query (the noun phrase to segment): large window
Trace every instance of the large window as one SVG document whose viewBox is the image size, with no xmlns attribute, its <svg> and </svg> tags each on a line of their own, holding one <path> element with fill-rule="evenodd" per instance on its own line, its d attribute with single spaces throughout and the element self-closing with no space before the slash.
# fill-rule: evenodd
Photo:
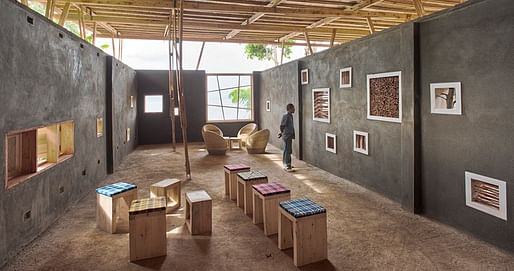
<svg viewBox="0 0 514 271">
<path fill-rule="evenodd" d="M 237 121 L 249 121 L 253 120 L 253 100 L 252 83 L 253 79 L 251 74 L 207 74 L 207 120 L 210 122 Z"/>
<path fill-rule="evenodd" d="M 6 133 L 6 169 L 6 189 L 16 185 L 64 160 L 73 156 L 74 152 L 74 126 L 73 121 L 69 121 L 42 127 L 33 128 L 21 131 L 12 132 Z"/>
</svg>

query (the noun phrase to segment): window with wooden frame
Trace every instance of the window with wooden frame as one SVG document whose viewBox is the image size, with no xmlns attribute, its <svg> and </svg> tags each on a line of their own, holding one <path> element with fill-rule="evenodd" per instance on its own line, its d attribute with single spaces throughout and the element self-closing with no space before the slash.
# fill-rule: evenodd
<svg viewBox="0 0 514 271">
<path fill-rule="evenodd" d="M 207 122 L 228 122 L 253 121 L 254 117 L 253 94 L 253 76 L 250 74 L 206 74 L 207 90 Z"/>
<path fill-rule="evenodd" d="M 368 155 L 369 151 L 368 137 L 368 133 L 359 131 L 353 131 L 354 143 L 354 151 L 357 152 L 367 155 Z"/>
<path fill-rule="evenodd" d="M 507 201 L 506 182 L 496 179 L 481 175 L 466 171 L 465 176 L 466 205 L 473 208 L 507 221 Z"/>
<path fill-rule="evenodd" d="M 68 158 L 73 156 L 74 152 L 74 142 L 73 121 L 69 121 L 51 125 L 6 133 L 5 137 L 6 143 L 6 166 L 5 185 L 6 189 L 10 188 L 18 184 Z"/>
<path fill-rule="evenodd" d="M 340 79 L 340 88 L 351 88 L 352 86 L 352 69 L 351 67 L 347 67 L 347 68 L 340 69 L 339 75 Z"/>
<path fill-rule="evenodd" d="M 312 89 L 313 112 L 313 120 L 330 123 L 330 88 L 322 88 L 318 89 Z"/>
</svg>

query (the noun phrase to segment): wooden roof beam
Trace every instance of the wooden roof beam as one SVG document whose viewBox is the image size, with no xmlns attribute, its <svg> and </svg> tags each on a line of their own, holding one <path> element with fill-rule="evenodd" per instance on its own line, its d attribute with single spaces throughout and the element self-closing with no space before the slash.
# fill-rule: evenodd
<svg viewBox="0 0 514 271">
<path fill-rule="evenodd" d="M 417 15 L 420 17 L 425 15 L 425 11 L 421 2 L 421 0 L 412 0 L 414 4 L 414 6 L 416 10 Z"/>
</svg>

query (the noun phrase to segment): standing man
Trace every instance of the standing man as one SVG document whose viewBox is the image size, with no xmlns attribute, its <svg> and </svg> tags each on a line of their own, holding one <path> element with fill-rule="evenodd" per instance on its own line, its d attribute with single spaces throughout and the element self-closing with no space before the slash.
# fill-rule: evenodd
<svg viewBox="0 0 514 271">
<path fill-rule="evenodd" d="M 286 108 L 287 109 L 287 113 L 283 115 L 280 126 L 280 133 L 278 134 L 278 138 L 282 137 L 284 142 L 283 159 L 283 165 L 285 170 L 292 170 L 291 162 L 292 144 L 292 140 L 295 139 L 295 134 L 293 118 L 293 113 L 295 113 L 295 108 L 293 104 L 288 104 Z"/>
</svg>

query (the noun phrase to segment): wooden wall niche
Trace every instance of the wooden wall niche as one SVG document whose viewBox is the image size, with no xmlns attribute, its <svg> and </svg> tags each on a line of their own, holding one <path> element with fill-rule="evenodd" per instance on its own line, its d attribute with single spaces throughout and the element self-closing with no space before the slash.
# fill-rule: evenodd
<svg viewBox="0 0 514 271">
<path fill-rule="evenodd" d="M 309 82 L 309 70 L 307 69 L 302 69 L 301 72 L 300 76 L 301 80 L 301 84 L 303 85 L 307 85 Z"/>
<path fill-rule="evenodd" d="M 130 132 L 130 128 L 127 128 L 126 131 L 126 142 L 129 142 L 131 138 Z"/>
<path fill-rule="evenodd" d="M 330 123 L 330 88 L 320 88 L 318 89 L 312 89 L 313 113 L 313 120 L 323 122 Z"/>
<path fill-rule="evenodd" d="M 134 96 L 130 96 L 130 107 L 133 108 L 134 108 Z"/>
<path fill-rule="evenodd" d="M 485 176 L 466 171 L 465 176 L 466 205 L 470 207 L 505 220 L 507 220 L 507 203 L 506 182 Z"/>
<path fill-rule="evenodd" d="M 359 131 L 353 131 L 354 145 L 354 151 L 357 152 L 367 155 L 369 154 L 369 146 L 368 133 Z"/>
<path fill-rule="evenodd" d="M 103 135 L 103 118 L 97 118 L 97 137 L 102 137 Z"/>
<path fill-rule="evenodd" d="M 367 75 L 367 119 L 401 123 L 402 108 L 401 99 L 401 71 L 393 72 Z"/>
<path fill-rule="evenodd" d="M 326 133 L 326 150 L 333 153 L 337 153 L 336 140 L 336 134 Z"/>
<path fill-rule="evenodd" d="M 266 102 L 266 111 L 270 112 L 271 110 L 271 103 L 268 99 Z"/>
<path fill-rule="evenodd" d="M 434 83 L 430 84 L 431 111 L 431 113 L 436 114 L 462 115 L 461 82 L 452 82 L 450 83 Z"/>
<path fill-rule="evenodd" d="M 340 88 L 351 88 L 352 86 L 352 67 L 348 67 L 346 68 L 340 69 L 339 75 L 340 83 Z"/>
</svg>

